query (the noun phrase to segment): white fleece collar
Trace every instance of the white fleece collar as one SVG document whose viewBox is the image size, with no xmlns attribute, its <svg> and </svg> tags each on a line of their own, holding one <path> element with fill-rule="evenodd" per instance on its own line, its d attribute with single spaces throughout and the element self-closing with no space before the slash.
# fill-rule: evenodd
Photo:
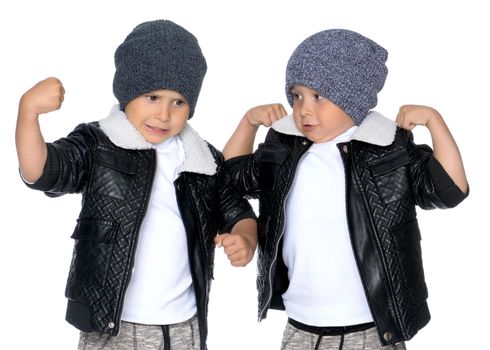
<svg viewBox="0 0 490 350">
<path fill-rule="evenodd" d="M 199 136 L 199 135 L 188 123 L 178 136 L 181 140 L 184 148 L 185 158 L 180 170 L 178 171 L 192 172 L 211 176 L 217 173 L 217 165 L 215 159 L 210 150 L 207 142 Z M 116 146 L 126 149 L 142 150 L 154 148 L 154 145 L 146 141 L 139 131 L 130 123 L 124 112 L 120 110 L 119 105 L 115 105 L 107 117 L 99 121 L 100 128 Z"/>
<path fill-rule="evenodd" d="M 355 131 L 351 138 L 351 139 L 360 141 L 380 146 L 385 146 L 389 145 L 394 141 L 396 130 L 396 122 L 385 117 L 380 113 L 375 111 L 371 111 Z M 276 131 L 285 134 L 305 137 L 297 128 L 295 124 L 293 115 L 289 115 L 273 123 L 272 128 Z"/>
<path fill-rule="evenodd" d="M 119 105 L 115 104 L 112 108 L 108 116 L 105 118 L 99 121 L 100 128 L 116 146 L 126 149 L 142 150 L 153 148 L 153 145 L 145 140 L 143 136 L 137 130 L 128 120 L 125 113 L 119 109 Z"/>
</svg>

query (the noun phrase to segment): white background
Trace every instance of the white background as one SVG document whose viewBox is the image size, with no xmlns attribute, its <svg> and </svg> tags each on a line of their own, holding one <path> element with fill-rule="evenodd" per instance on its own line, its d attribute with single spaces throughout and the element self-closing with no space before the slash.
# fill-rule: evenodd
<svg viewBox="0 0 490 350">
<path fill-rule="evenodd" d="M 65 101 L 60 111 L 42 117 L 42 127 L 46 140 L 51 141 L 65 135 L 80 122 L 99 120 L 107 114 L 115 100 L 112 94 L 113 52 L 139 22 L 160 18 L 170 19 L 185 27 L 198 37 L 209 67 L 191 125 L 220 149 L 245 111 L 255 105 L 273 102 L 287 104 L 283 88 L 286 62 L 295 47 L 306 37 L 321 30 L 340 27 L 355 30 L 373 39 L 389 50 L 389 75 L 376 109 L 394 119 L 400 104 L 412 103 L 432 105 L 442 113 L 460 146 L 472 191 L 470 197 L 454 210 L 419 212 L 426 275 L 432 320 L 408 345 L 409 349 L 482 349 L 481 341 L 487 337 L 490 311 L 488 275 L 489 263 L 488 195 L 488 140 L 490 61 L 488 11 L 483 9 L 484 1 L 316 1 L 135 1 L 30 1 L 1 2 L 0 15 L 0 98 L 2 125 L 0 129 L 1 170 L 0 317 L 0 349 L 75 349 L 79 333 L 64 320 L 65 306 L 64 290 L 72 249 L 71 235 L 80 205 L 80 197 L 75 195 L 52 200 L 24 186 L 18 177 L 14 133 L 18 101 L 23 92 L 46 76 L 56 76 L 63 81 L 66 91 Z M 255 261 L 245 268 L 237 269 L 230 267 L 222 252 L 218 250 L 210 305 L 208 345 L 210 349 L 278 349 L 286 319 L 283 312 L 271 311 L 265 322 L 256 322 Z M 427 132 L 420 127 L 415 130 L 416 142 L 431 144 Z"/>
</svg>

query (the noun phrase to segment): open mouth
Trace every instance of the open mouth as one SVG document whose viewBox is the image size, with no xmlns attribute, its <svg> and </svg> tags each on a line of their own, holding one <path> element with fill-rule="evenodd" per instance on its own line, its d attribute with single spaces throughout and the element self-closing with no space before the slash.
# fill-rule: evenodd
<svg viewBox="0 0 490 350">
<path fill-rule="evenodd" d="M 169 129 L 154 127 L 149 125 L 145 125 L 148 131 L 154 134 L 162 135 L 168 133 Z"/>
</svg>

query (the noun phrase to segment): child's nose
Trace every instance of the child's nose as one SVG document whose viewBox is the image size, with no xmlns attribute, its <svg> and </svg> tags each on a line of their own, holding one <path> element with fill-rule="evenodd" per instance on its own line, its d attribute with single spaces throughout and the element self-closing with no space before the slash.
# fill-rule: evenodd
<svg viewBox="0 0 490 350">
<path fill-rule="evenodd" d="M 156 114 L 157 118 L 162 121 L 168 121 L 170 116 L 168 108 L 162 107 L 160 108 L 159 108 Z"/>
<path fill-rule="evenodd" d="M 310 102 L 306 100 L 303 100 L 300 106 L 300 115 L 303 117 L 311 115 L 312 111 L 312 107 Z"/>
</svg>

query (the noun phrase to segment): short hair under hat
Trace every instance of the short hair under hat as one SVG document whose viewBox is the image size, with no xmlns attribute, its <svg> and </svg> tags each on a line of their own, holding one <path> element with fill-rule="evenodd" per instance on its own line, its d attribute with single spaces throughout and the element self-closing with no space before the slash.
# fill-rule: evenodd
<svg viewBox="0 0 490 350">
<path fill-rule="evenodd" d="M 286 93 L 289 104 L 293 107 L 293 97 L 290 89 L 296 85 L 302 85 L 315 90 L 321 95 L 329 99 L 346 112 L 358 125 L 363 121 L 370 109 L 374 108 L 377 103 L 377 94 L 382 88 L 385 82 L 388 70 L 385 64 L 389 53 L 382 47 L 370 39 L 350 30 L 340 29 L 333 29 L 319 32 L 307 38 L 295 49 L 288 62 L 286 72 Z"/>
<path fill-rule="evenodd" d="M 135 27 L 115 52 L 115 62 L 116 70 L 113 82 L 113 91 L 120 104 L 120 109 L 124 110 L 127 104 L 133 99 L 147 92 L 160 89 L 169 89 L 177 91 L 185 97 L 190 106 L 190 114 L 188 118 L 192 117 L 206 71 L 207 65 L 197 40 L 194 35 L 182 27 L 168 20 L 156 20 L 143 23 Z"/>
</svg>

